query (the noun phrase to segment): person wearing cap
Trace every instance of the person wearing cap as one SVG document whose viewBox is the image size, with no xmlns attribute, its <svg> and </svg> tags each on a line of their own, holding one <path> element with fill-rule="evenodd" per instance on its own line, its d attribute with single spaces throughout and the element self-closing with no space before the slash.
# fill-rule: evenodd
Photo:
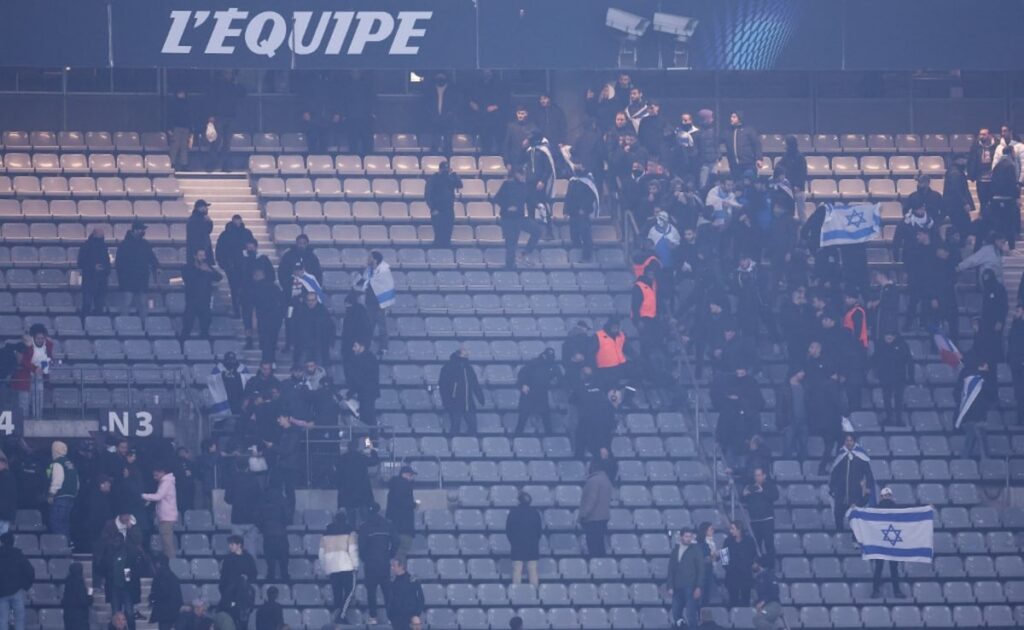
<svg viewBox="0 0 1024 630">
<path fill-rule="evenodd" d="M 541 419 L 545 435 L 552 435 L 550 400 L 550 390 L 565 377 L 555 358 L 555 351 L 551 348 L 546 348 L 541 354 L 527 362 L 519 371 L 517 378 L 517 386 L 519 390 L 518 418 L 515 434 L 522 434 L 526 427 L 526 422 L 535 415 Z"/>
<path fill-rule="evenodd" d="M 105 239 L 104 227 L 94 227 L 89 237 L 79 251 L 77 259 L 77 267 L 81 275 L 82 299 L 81 311 L 82 317 L 102 314 L 105 309 L 111 266 L 110 257 Z"/>
<path fill-rule="evenodd" d="M 388 483 L 388 492 L 385 516 L 393 524 L 399 540 L 398 546 L 395 552 L 395 558 L 404 561 L 409 552 L 415 532 L 415 513 L 417 505 L 414 495 L 414 481 L 417 474 L 411 466 L 403 465 L 400 470 L 398 475 L 391 478 Z"/>
<path fill-rule="evenodd" d="M 754 128 L 745 124 L 743 113 L 735 110 L 730 116 L 730 129 L 728 133 L 726 142 L 727 156 L 731 173 L 735 176 L 749 171 L 756 173 L 761 164 L 763 158 L 760 137 Z"/>
<path fill-rule="evenodd" d="M 198 320 L 200 337 L 209 339 L 209 331 L 212 320 L 212 304 L 214 285 L 222 279 L 222 274 L 212 268 L 208 258 L 209 254 L 207 249 L 201 248 L 194 251 L 191 261 L 183 268 L 182 273 L 185 289 L 185 306 L 182 321 L 181 339 L 185 339 L 190 336 L 194 325 Z"/>
<path fill-rule="evenodd" d="M 59 534 L 69 537 L 70 533 L 70 521 L 71 511 L 80 489 L 80 481 L 77 467 L 68 457 L 68 447 L 63 441 L 54 441 L 51 446 L 51 452 L 52 460 L 47 470 L 47 476 L 49 480 L 48 501 L 50 505 L 50 533 Z"/>
<path fill-rule="evenodd" d="M 134 221 L 129 231 L 118 247 L 114 264 L 118 279 L 119 289 L 125 293 L 125 310 L 133 307 L 145 327 L 149 307 L 148 302 L 149 283 L 151 277 L 155 278 L 155 274 L 159 264 L 151 245 L 145 238 L 146 224 L 140 221 Z"/>
<path fill-rule="evenodd" d="M 207 251 L 207 260 L 214 265 L 214 253 L 211 238 L 213 223 L 209 216 L 209 204 L 204 200 L 200 199 L 195 202 L 192 212 L 186 223 L 186 259 L 191 260 L 195 252 L 201 249 Z"/>
<path fill-rule="evenodd" d="M 451 424 L 450 431 L 451 435 L 459 435 L 462 423 L 466 425 L 467 434 L 476 434 L 476 407 L 485 403 L 484 394 L 474 369 L 469 360 L 469 352 L 464 348 L 460 348 L 451 354 L 449 360 L 441 369 L 438 387 L 444 409 L 450 419 Z"/>
<path fill-rule="evenodd" d="M 872 560 L 873 573 L 871 598 L 881 598 L 883 564 L 889 564 L 889 571 L 894 597 L 902 599 L 905 596 L 901 589 L 899 581 L 898 563 L 893 561 Z M 893 497 L 893 492 L 891 488 L 887 486 L 882 488 L 879 494 L 879 500 L 876 507 L 884 509 L 892 509 L 897 507 Z"/>
<path fill-rule="evenodd" d="M 249 267 L 251 278 L 251 265 L 246 265 L 246 257 L 256 258 L 255 239 L 252 232 L 244 225 L 241 215 L 235 214 L 229 221 L 217 239 L 215 254 L 217 263 L 224 271 L 227 277 L 230 289 L 233 312 L 236 317 L 240 315 L 240 311 L 246 267 Z M 250 250 L 249 243 L 253 244 Z"/>
</svg>

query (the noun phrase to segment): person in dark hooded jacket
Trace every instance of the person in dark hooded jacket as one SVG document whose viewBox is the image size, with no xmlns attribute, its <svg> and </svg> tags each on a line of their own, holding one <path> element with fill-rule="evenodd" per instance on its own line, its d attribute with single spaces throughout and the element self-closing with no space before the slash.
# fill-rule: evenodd
<svg viewBox="0 0 1024 630">
<path fill-rule="evenodd" d="M 278 492 L 268 492 L 260 504 L 257 517 L 258 527 L 263 538 L 263 550 L 265 559 L 267 563 L 267 580 L 272 581 L 280 580 L 286 583 L 290 580 L 288 567 L 289 559 L 289 546 L 287 528 L 291 524 L 287 511 L 283 495 Z"/>
<path fill-rule="evenodd" d="M 745 465 L 744 451 L 751 437 L 758 432 L 760 425 L 760 414 L 765 404 L 760 388 L 753 376 L 749 374 L 745 366 L 737 365 L 733 368 L 735 374 L 713 392 L 714 403 L 719 415 L 716 431 L 716 439 L 721 447 L 730 468 L 739 469 Z"/>
<path fill-rule="evenodd" d="M 253 273 L 253 283 L 251 291 L 251 296 L 258 334 L 262 361 L 274 362 L 276 358 L 277 344 L 285 313 L 285 297 L 280 288 L 274 283 L 273 275 L 268 275 L 264 269 L 256 269 Z"/>
<path fill-rule="evenodd" d="M 241 296 L 243 288 L 245 268 L 244 260 L 246 244 L 255 240 L 251 231 L 245 226 L 241 216 L 236 214 L 226 226 L 217 239 L 216 248 L 216 262 L 224 271 L 227 277 L 231 293 L 232 305 L 235 316 L 240 315 Z"/>
<path fill-rule="evenodd" d="M 1016 308 L 1009 331 L 1006 358 L 1011 372 L 1014 395 L 1016 403 L 1016 415 L 1018 424 L 1024 424 L 1024 304 Z"/>
<path fill-rule="evenodd" d="M 140 221 L 134 221 L 130 231 L 121 242 L 116 253 L 115 265 L 120 290 L 126 293 L 126 305 L 135 307 L 138 315 L 144 324 L 148 313 L 148 296 L 150 277 L 154 276 L 159 264 L 151 245 L 145 238 L 146 225 Z"/>
<path fill-rule="evenodd" d="M 914 370 L 912 357 L 909 348 L 904 339 L 892 330 L 884 332 L 883 337 L 876 342 L 874 352 L 870 360 L 872 369 L 881 386 L 885 413 L 885 424 L 902 426 L 904 393 L 906 386 L 914 381 Z"/>
<path fill-rule="evenodd" d="M 342 320 L 341 337 L 341 354 L 345 375 L 352 373 L 353 344 L 357 341 L 369 348 L 373 335 L 373 326 L 367 308 L 360 300 L 359 293 L 351 292 L 346 296 L 345 301 L 346 310 Z"/>
<path fill-rule="evenodd" d="M 943 186 L 943 212 L 951 221 L 955 229 L 965 236 L 970 232 L 971 215 L 975 209 L 974 201 L 969 189 L 968 180 L 966 173 L 966 159 L 962 156 L 957 156 L 952 161 L 945 175 Z"/>
<path fill-rule="evenodd" d="M 309 238 L 301 233 L 296 239 L 295 245 L 288 249 L 281 257 L 278 269 L 278 280 L 281 288 L 284 292 L 286 297 L 290 298 L 292 294 L 293 278 L 294 269 L 299 265 L 307 272 L 315 277 L 319 283 L 323 284 L 323 273 L 321 263 L 309 244 Z"/>
<path fill-rule="evenodd" d="M 345 510 L 350 514 L 355 515 L 358 511 L 367 509 L 374 502 L 374 498 L 369 469 L 379 463 L 377 451 L 371 447 L 364 450 L 365 445 L 362 439 L 353 436 L 345 453 L 338 458 L 336 465 L 336 474 L 338 493 L 338 507 Z"/>
<path fill-rule="evenodd" d="M 86 492 L 83 505 L 84 511 L 84 520 L 81 540 L 75 546 L 76 550 L 87 552 L 91 551 L 94 545 L 98 540 L 105 524 L 115 516 L 115 512 L 112 497 L 112 479 L 106 475 L 100 474 Z"/>
<path fill-rule="evenodd" d="M 191 260 L 197 250 L 206 250 L 208 260 L 213 264 L 215 260 L 211 237 L 213 227 L 213 223 L 209 216 L 209 204 L 204 200 L 200 199 L 195 202 L 192 213 L 186 223 L 186 259 Z"/>
<path fill-rule="evenodd" d="M 520 370 L 517 377 L 517 386 L 520 392 L 518 412 L 518 418 L 515 434 L 522 434 L 526 426 L 527 420 L 532 416 L 539 416 L 542 422 L 545 434 L 552 434 L 549 394 L 551 390 L 563 377 L 560 367 L 555 360 L 554 349 L 548 348 L 537 357 L 529 361 Z"/>
<path fill-rule="evenodd" d="M 79 250 L 77 261 L 77 266 L 81 274 L 82 286 L 82 305 L 81 312 L 82 316 L 96 315 L 104 313 L 111 268 L 110 258 L 105 239 L 104 228 L 95 226 L 86 242 Z"/>
<path fill-rule="evenodd" d="M 749 171 L 756 173 L 763 156 L 760 138 L 756 130 L 750 126 L 746 125 L 741 112 L 733 112 L 730 117 L 731 128 L 728 132 L 725 141 L 730 171 L 734 177 L 738 177 Z"/>
<path fill-rule="evenodd" d="M 321 304 L 316 293 L 308 292 L 304 297 L 302 305 L 296 308 L 292 316 L 294 328 L 296 332 L 294 364 L 299 365 L 311 360 L 322 366 L 329 365 L 330 357 L 330 350 L 334 343 L 335 335 L 335 328 L 334 321 L 325 305 Z"/>
<path fill-rule="evenodd" d="M 469 361 L 469 354 L 463 347 L 451 354 L 448 362 L 442 367 L 439 378 L 439 389 L 443 406 L 451 421 L 451 435 L 460 434 L 460 426 L 465 423 L 468 434 L 476 434 L 476 405 L 483 405 L 485 399 L 475 371 Z"/>
<path fill-rule="evenodd" d="M 154 560 L 155 571 L 150 590 L 149 599 L 151 609 L 150 622 L 158 624 L 159 630 L 169 630 L 173 628 L 180 614 L 183 603 L 180 582 L 178 578 L 170 568 L 166 559 L 162 556 L 157 556 Z"/>
<path fill-rule="evenodd" d="M 383 594 L 386 607 L 390 596 L 390 563 L 398 548 L 399 538 L 394 526 L 380 512 L 379 505 L 374 502 L 369 505 L 367 519 L 358 530 L 359 555 L 364 571 L 364 580 L 367 592 L 368 613 L 371 625 L 376 621 L 378 588 Z"/>
<path fill-rule="evenodd" d="M 93 602 L 93 597 L 88 593 L 84 579 L 83 566 L 80 562 L 72 562 L 68 569 L 68 575 L 64 583 L 64 588 L 61 600 L 61 605 L 63 613 L 64 630 L 90 630 L 90 612 Z M 3 624 L 6 628 L 6 618 Z"/>
<path fill-rule="evenodd" d="M 212 320 L 212 301 L 214 285 L 222 279 L 222 275 L 211 267 L 206 249 L 201 248 L 196 250 L 189 264 L 185 266 L 182 272 L 185 288 L 185 310 L 183 316 L 181 339 L 190 337 L 194 323 L 198 320 L 200 336 L 204 338 L 209 338 L 209 330 Z"/>
<path fill-rule="evenodd" d="M 258 519 L 258 509 L 262 492 L 258 480 L 248 469 L 248 462 L 244 459 L 239 459 L 236 470 L 229 477 L 225 490 L 225 502 L 232 507 L 231 520 L 231 525 L 254 525 Z"/>
<path fill-rule="evenodd" d="M 537 565 L 540 553 L 539 544 L 544 532 L 542 520 L 539 510 L 531 505 L 532 499 L 528 493 L 520 492 L 518 496 L 518 505 L 510 510 L 506 520 L 506 534 L 510 544 L 510 550 L 513 567 L 512 585 L 521 583 L 524 563 L 527 567 L 530 584 L 537 588 L 539 581 Z"/>
</svg>

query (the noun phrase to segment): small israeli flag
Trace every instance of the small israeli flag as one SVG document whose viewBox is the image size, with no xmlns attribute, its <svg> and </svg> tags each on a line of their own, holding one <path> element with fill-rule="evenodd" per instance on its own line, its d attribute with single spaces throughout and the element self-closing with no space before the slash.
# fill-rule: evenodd
<svg viewBox="0 0 1024 630">
<path fill-rule="evenodd" d="M 932 563 L 934 555 L 934 509 L 929 506 L 904 508 L 852 508 L 849 513 L 849 523 L 855 539 L 860 543 L 863 559 L 875 560 Z"/>
<path fill-rule="evenodd" d="M 821 231 L 820 246 L 843 245 L 863 243 L 878 238 L 882 231 L 880 205 L 876 203 L 847 205 L 841 204 L 826 204 L 826 212 Z"/>
<path fill-rule="evenodd" d="M 960 405 L 955 424 L 955 428 L 960 428 L 962 421 L 981 392 L 984 382 L 983 377 L 977 374 L 973 374 L 965 378 L 963 388 Z"/>
</svg>

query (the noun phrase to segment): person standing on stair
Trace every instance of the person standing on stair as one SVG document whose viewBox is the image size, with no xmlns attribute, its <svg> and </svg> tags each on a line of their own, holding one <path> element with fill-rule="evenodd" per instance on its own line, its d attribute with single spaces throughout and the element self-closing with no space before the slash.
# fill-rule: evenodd
<svg viewBox="0 0 1024 630">
<path fill-rule="evenodd" d="M 253 272 L 252 286 L 247 295 L 251 301 L 256 327 L 261 355 L 261 361 L 273 364 L 276 359 L 277 345 L 286 310 L 285 296 L 280 287 L 275 284 L 272 274 L 268 275 L 265 269 L 258 266 Z"/>
<path fill-rule="evenodd" d="M 222 598 L 220 605 L 221 609 L 230 611 L 245 603 L 242 599 L 243 591 L 245 587 L 255 582 L 258 576 L 257 566 L 254 558 L 244 547 L 242 536 L 232 535 L 227 538 L 229 552 L 222 562 L 220 573 L 219 588 Z"/>
<path fill-rule="evenodd" d="M 251 255 L 247 246 L 250 242 L 255 243 L 254 235 L 244 224 L 241 215 L 235 214 L 218 237 L 215 250 L 216 262 L 223 270 L 227 277 L 230 289 L 232 307 L 234 316 L 239 317 L 246 268 L 245 259 L 247 255 L 255 259 L 256 253 L 253 247 Z"/>
<path fill-rule="evenodd" d="M 156 503 L 156 517 L 158 529 L 161 540 L 161 548 L 165 556 L 169 559 L 174 559 L 176 555 L 176 547 L 174 529 L 179 517 L 177 505 L 175 477 L 166 465 L 161 464 L 153 467 L 153 476 L 158 484 L 157 491 L 153 493 L 142 493 L 142 500 Z"/>
<path fill-rule="evenodd" d="M 149 602 L 151 609 L 149 621 L 158 624 L 159 630 L 171 630 L 178 619 L 183 603 L 180 582 L 178 578 L 170 568 L 167 559 L 158 556 L 154 561 L 154 574 L 149 595 Z"/>
<path fill-rule="evenodd" d="M 348 294 L 345 299 L 346 310 L 343 316 L 341 330 L 341 353 L 343 368 L 346 375 L 352 373 L 353 344 L 358 341 L 364 346 L 368 347 L 371 343 L 373 330 L 366 307 L 361 303 L 359 293 L 353 291 Z"/>
<path fill-rule="evenodd" d="M 182 271 L 185 288 L 185 307 L 183 317 L 181 338 L 184 340 L 190 336 L 194 325 L 198 319 L 200 337 L 208 339 L 212 318 L 212 304 L 214 285 L 222 279 L 222 275 L 209 265 L 207 249 L 198 249 L 194 253 L 190 262 Z"/>
<path fill-rule="evenodd" d="M 434 235 L 434 247 L 450 247 L 455 218 L 454 213 L 454 207 L 456 191 L 461 189 L 463 185 L 459 175 L 450 171 L 448 160 L 440 162 L 438 172 L 434 174 L 427 180 L 425 192 L 425 199 L 430 212 Z"/>
<path fill-rule="evenodd" d="M 50 480 L 48 498 L 50 505 L 50 532 L 68 537 L 70 533 L 70 515 L 76 498 L 79 492 L 79 476 L 77 466 L 67 458 L 68 450 L 67 445 L 60 441 L 54 441 L 51 446 L 52 461 L 47 471 L 47 475 Z"/>
<path fill-rule="evenodd" d="M 441 369 L 438 387 L 444 409 L 450 420 L 450 435 L 459 435 L 461 426 L 464 422 L 468 434 L 473 435 L 477 432 L 476 415 L 477 404 L 483 405 L 485 401 L 484 394 L 473 367 L 470 363 L 468 351 L 464 348 L 460 348 L 451 354 L 449 360 Z"/>
<path fill-rule="evenodd" d="M 82 293 L 81 313 L 83 318 L 90 315 L 99 315 L 104 313 L 106 306 L 106 297 L 108 289 L 111 264 L 103 227 L 95 227 L 84 245 L 80 248 L 77 259 L 77 266 L 80 272 Z"/>
<path fill-rule="evenodd" d="M 346 382 L 349 389 L 349 396 L 357 399 L 359 403 L 359 420 L 366 425 L 372 427 L 377 427 L 376 410 L 376 401 L 380 395 L 380 380 L 378 359 L 359 340 L 353 343 L 352 374 L 346 374 Z"/>
<path fill-rule="evenodd" d="M 274 273 L 273 266 L 269 259 L 266 255 L 259 255 L 257 242 L 253 238 L 245 243 L 241 264 L 240 278 L 238 291 L 239 295 L 239 308 L 246 339 L 245 350 L 252 350 L 252 343 L 255 327 L 255 311 L 257 304 L 255 297 L 256 271 L 260 272 L 264 278 L 270 278 L 273 283 Z"/>
<path fill-rule="evenodd" d="M 358 530 L 359 554 L 364 571 L 364 581 L 367 592 L 368 616 L 368 625 L 376 625 L 378 606 L 377 594 L 379 589 L 383 594 L 385 608 L 390 600 L 390 562 L 399 546 L 399 538 L 394 525 L 381 514 L 379 505 L 374 502 L 369 505 L 367 519 Z"/>
<path fill-rule="evenodd" d="M 901 589 L 899 581 L 898 563 L 894 561 L 872 560 L 873 572 L 871 599 L 882 598 L 881 590 L 882 584 L 883 565 L 888 564 L 893 593 L 894 597 L 901 599 L 905 597 Z M 884 509 L 895 509 L 897 506 L 893 498 L 893 490 L 889 487 L 883 487 L 878 494 L 880 498 L 877 507 Z"/>
<path fill-rule="evenodd" d="M 532 194 L 526 183 L 526 176 L 521 166 L 516 166 L 510 169 L 509 177 L 503 183 L 493 198 L 493 203 L 497 206 L 501 229 L 505 245 L 505 268 L 515 270 L 517 262 L 526 262 L 526 256 L 533 252 L 541 236 L 542 226 L 532 218 L 528 208 Z M 530 236 L 522 256 L 516 256 L 520 235 L 524 231 Z"/>
<path fill-rule="evenodd" d="M 7 629 L 7 624 L 12 612 L 14 621 L 13 630 L 25 630 L 27 593 L 35 581 L 35 572 L 33 566 L 23 554 L 21 550 L 15 547 L 13 533 L 7 532 L 0 536 L 0 567 L 4 567 L 0 572 L 0 618 L 3 629 Z"/>
<path fill-rule="evenodd" d="M 394 280 L 390 266 L 383 258 L 381 252 L 374 250 L 369 255 L 361 286 L 365 294 L 365 303 L 373 330 L 378 339 L 378 354 L 382 354 L 387 351 L 389 339 L 387 314 L 395 302 L 396 297 Z"/>
<path fill-rule="evenodd" d="M 583 486 L 578 517 L 586 538 L 587 554 L 590 558 L 606 557 L 605 544 L 605 536 L 607 532 L 610 515 L 610 504 L 613 487 L 609 477 L 603 464 L 596 460 L 591 460 L 589 474 Z"/>
<path fill-rule="evenodd" d="M 336 338 L 334 321 L 321 299 L 322 294 L 307 290 L 300 304 L 292 313 L 292 324 L 295 328 L 293 365 L 300 365 L 314 360 L 318 365 L 327 366 L 330 362 L 330 351 Z"/>
<path fill-rule="evenodd" d="M 396 558 L 404 561 L 411 547 L 415 531 L 415 512 L 417 508 L 417 503 L 414 497 L 415 478 L 417 474 L 411 466 L 406 465 L 401 468 L 399 474 L 391 478 L 388 484 L 388 492 L 385 516 L 394 526 L 399 538 L 399 543 L 395 553 Z"/>
<path fill-rule="evenodd" d="M 306 272 L 310 274 L 322 285 L 323 279 L 323 273 L 320 261 L 310 246 L 309 239 L 306 235 L 300 234 L 296 239 L 295 244 L 282 255 L 277 272 L 280 286 L 287 294 L 294 295 L 292 288 L 294 284 L 293 273 L 296 267 L 301 266 Z"/>
<path fill-rule="evenodd" d="M 146 224 L 137 220 L 132 223 L 131 230 L 121 242 L 117 249 L 115 263 L 119 287 L 125 294 L 125 310 L 133 306 L 144 327 L 145 326 L 149 308 L 148 299 L 150 277 L 154 278 L 159 265 L 158 261 L 149 242 L 145 239 Z"/>
<path fill-rule="evenodd" d="M 65 581 L 61 602 L 63 613 L 64 630 L 90 630 L 89 617 L 94 598 L 88 593 L 84 578 L 83 565 L 79 562 L 72 562 L 69 567 L 68 576 Z"/>
<path fill-rule="evenodd" d="M 186 223 L 186 259 L 191 260 L 197 250 L 207 250 L 207 260 L 212 262 L 214 258 L 211 236 L 214 224 L 209 216 L 209 205 L 204 199 L 195 201 L 193 210 Z"/>
</svg>

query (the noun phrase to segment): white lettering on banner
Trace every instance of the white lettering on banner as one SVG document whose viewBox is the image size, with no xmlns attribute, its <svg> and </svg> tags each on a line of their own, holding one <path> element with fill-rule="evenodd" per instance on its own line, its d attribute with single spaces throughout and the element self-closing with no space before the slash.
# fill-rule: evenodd
<svg viewBox="0 0 1024 630">
<path fill-rule="evenodd" d="M 113 433 L 115 432 L 123 436 L 127 437 L 132 435 L 130 425 L 129 416 L 129 412 L 119 413 L 111 410 L 108 414 L 108 419 L 106 431 Z M 134 437 L 149 437 L 154 433 L 153 418 L 151 412 L 139 411 L 134 414 L 137 425 L 134 432 Z"/>
<path fill-rule="evenodd" d="M 232 21 L 243 20 L 248 16 L 248 12 L 243 11 L 233 8 L 223 11 L 214 12 L 214 28 L 205 50 L 205 54 L 232 54 L 235 49 L 234 45 L 225 45 L 225 39 L 238 37 L 243 32 L 241 27 L 232 27 Z"/>
<path fill-rule="evenodd" d="M 426 36 L 425 23 L 433 17 L 432 11 L 401 11 L 394 13 L 383 11 L 341 11 L 331 12 L 295 11 L 289 15 L 267 10 L 255 14 L 236 8 L 211 12 L 206 10 L 194 11 L 175 10 L 170 12 L 170 23 L 161 52 L 170 55 L 191 54 L 194 46 L 186 42 L 212 16 L 212 25 L 203 48 L 204 54 L 217 55 L 234 54 L 242 40 L 250 53 L 273 58 L 285 43 L 296 54 L 361 55 L 378 44 L 388 45 L 388 55 L 414 55 L 419 53 L 418 41 Z"/>
<path fill-rule="evenodd" d="M 9 410 L 7 411 L 0 412 L 0 434 L 7 436 L 15 435 L 15 428 L 13 420 L 13 412 Z"/>
</svg>

